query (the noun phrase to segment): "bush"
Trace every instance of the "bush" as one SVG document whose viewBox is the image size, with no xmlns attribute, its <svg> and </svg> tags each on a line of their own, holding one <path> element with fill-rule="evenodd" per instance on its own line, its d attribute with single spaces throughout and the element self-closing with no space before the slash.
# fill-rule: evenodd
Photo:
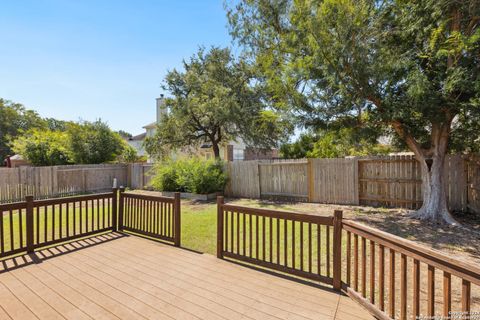
<svg viewBox="0 0 480 320">
<path fill-rule="evenodd" d="M 223 191 L 227 181 L 227 176 L 223 169 L 223 162 L 212 160 L 205 160 L 194 158 L 192 159 L 183 159 L 175 161 L 169 161 L 157 164 L 155 168 L 155 173 L 152 179 L 152 186 L 155 190 L 164 191 L 170 191 L 189 192 L 201 194 L 206 194 L 221 191 Z"/>
</svg>

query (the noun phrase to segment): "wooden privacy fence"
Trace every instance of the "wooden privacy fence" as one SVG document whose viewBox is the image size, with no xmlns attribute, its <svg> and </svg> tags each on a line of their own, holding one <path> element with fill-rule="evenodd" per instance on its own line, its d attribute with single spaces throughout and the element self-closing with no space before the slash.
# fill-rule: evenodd
<svg viewBox="0 0 480 320">
<path fill-rule="evenodd" d="M 326 217 L 237 206 L 225 204 L 220 196 L 217 200 L 217 257 L 237 260 L 300 277 L 330 284 L 337 290 L 342 290 L 380 319 L 417 319 L 420 315 L 430 319 L 434 316 L 444 316 L 444 319 L 469 319 L 480 312 L 480 268 L 457 260 L 437 251 L 426 248 L 408 240 L 394 236 L 349 220 L 343 220 L 341 211 L 335 211 L 334 216 Z"/>
<path fill-rule="evenodd" d="M 100 164 L 98 165 L 71 165 L 61 166 L 37 167 L 0 168 L 0 203 L 4 203 L 22 201 L 28 195 L 33 195 L 35 199 L 41 199 L 86 193 L 103 192 L 110 190 L 115 178 L 117 181 L 118 185 L 128 185 L 128 165 L 124 164 Z"/>
<path fill-rule="evenodd" d="M 115 187 L 112 192 L 52 199 L 34 200 L 33 196 L 27 196 L 25 201 L 0 205 L 0 257 L 26 252 L 30 253 L 39 248 L 103 232 L 122 230 L 170 241 L 179 247 L 180 243 L 180 207 L 179 194 L 175 194 L 175 198 L 147 196 L 128 193 L 124 193 L 123 187 L 118 197 L 118 191 Z"/>
<path fill-rule="evenodd" d="M 413 156 L 387 156 L 389 157 L 330 159 L 306 159 L 275 162 L 257 161 L 229 162 L 227 168 L 230 180 L 226 190 L 227 195 L 235 197 L 264 198 L 276 198 L 289 199 L 321 203 L 402 207 L 412 209 L 420 208 L 422 201 L 422 181 L 420 165 Z M 475 156 L 448 155 L 445 164 L 445 183 L 450 210 L 480 212 L 480 159 Z"/>
</svg>

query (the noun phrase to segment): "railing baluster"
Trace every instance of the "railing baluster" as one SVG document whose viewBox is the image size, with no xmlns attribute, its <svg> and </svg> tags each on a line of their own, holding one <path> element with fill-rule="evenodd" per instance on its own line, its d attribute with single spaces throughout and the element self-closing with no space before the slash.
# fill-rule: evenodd
<svg viewBox="0 0 480 320">
<path fill-rule="evenodd" d="M 287 256 L 288 249 L 287 232 L 288 234 L 287 225 L 287 219 L 284 219 L 284 266 L 287 267 L 288 267 L 288 254 Z"/>
<path fill-rule="evenodd" d="M 428 270 L 427 291 L 428 300 L 427 305 L 427 315 L 430 316 L 434 316 L 435 310 L 435 269 L 432 265 L 428 265 Z"/>
<path fill-rule="evenodd" d="M 247 234 L 246 227 L 246 214 L 244 213 L 242 214 L 243 232 L 242 231 L 243 239 L 243 255 L 246 255 L 246 232 Z"/>
<path fill-rule="evenodd" d="M 76 235 L 77 233 L 77 207 L 76 202 L 73 202 L 73 234 Z M 37 225 L 38 227 L 38 224 Z M 37 231 L 38 233 L 38 230 Z"/>
<path fill-rule="evenodd" d="M 385 293 L 385 252 L 383 244 L 379 244 L 379 302 L 380 310 L 383 311 L 385 310 L 385 303 L 384 299 Z"/>
<path fill-rule="evenodd" d="M 70 203 L 67 203 L 66 206 L 66 237 L 69 238 L 70 236 L 70 222 L 69 211 Z"/>
<path fill-rule="evenodd" d="M 4 224 L 4 220 L 5 216 L 3 211 L 1 212 L 0 213 L 1 214 L 0 221 L 0 250 L 2 254 L 5 252 L 5 235 Z"/>
<path fill-rule="evenodd" d="M 230 212 L 230 231 L 231 231 L 230 235 L 231 239 L 230 237 L 231 242 L 230 247 L 230 251 L 233 253 L 235 249 L 234 246 L 235 239 L 234 226 L 235 216 L 235 212 L 231 211 Z"/>
<path fill-rule="evenodd" d="M 266 233 L 265 220 L 265 216 L 263 216 L 262 219 L 262 260 L 265 261 L 266 241 Z"/>
<path fill-rule="evenodd" d="M 62 214 L 63 216 L 63 209 L 62 211 L 63 204 L 60 204 L 59 207 L 59 238 L 62 239 L 63 237 L 63 219 Z"/>
<path fill-rule="evenodd" d="M 79 206 L 80 204 L 79 211 L 79 223 L 80 225 L 79 227 L 80 231 L 79 229 L 80 234 L 83 233 L 83 213 L 82 209 L 83 205 L 83 201 L 79 201 Z"/>
<path fill-rule="evenodd" d="M 401 254 L 401 291 L 400 289 L 401 298 L 400 302 L 401 304 L 400 315 L 400 319 L 405 320 L 407 316 L 407 258 L 405 254 Z"/>
<path fill-rule="evenodd" d="M 389 314 L 391 318 L 395 318 L 395 251 L 392 249 L 390 249 L 389 258 Z"/>
<path fill-rule="evenodd" d="M 451 274 L 448 272 L 444 271 L 443 274 L 443 313 L 444 317 L 448 317 L 452 315 L 450 315 L 451 309 Z"/>
<path fill-rule="evenodd" d="M 420 262 L 416 259 L 414 259 L 413 264 L 413 300 L 412 304 L 413 306 L 413 316 L 417 319 L 420 314 Z"/>
<path fill-rule="evenodd" d="M 237 231 L 237 254 L 240 254 L 240 241 L 241 243 L 240 238 L 240 214 L 241 213 L 237 212 L 237 229 L 236 227 Z"/>
<path fill-rule="evenodd" d="M 48 232 L 47 228 L 48 212 L 48 208 L 47 206 L 43 206 L 44 217 L 43 222 L 44 220 L 44 242 L 47 242 Z"/>
<path fill-rule="evenodd" d="M 331 252 L 330 247 L 330 226 L 326 226 L 326 269 L 327 277 L 330 277 L 330 261 L 331 257 L 330 252 Z"/>
<path fill-rule="evenodd" d="M 252 216 L 253 215 L 249 214 L 249 257 L 252 258 L 253 256 L 252 252 L 253 250 L 252 233 L 253 233 Z"/>
<path fill-rule="evenodd" d="M 24 227 L 23 220 L 23 209 L 19 209 L 18 211 L 19 217 L 19 237 L 20 241 L 19 246 L 22 248 L 26 246 L 24 246 L 23 235 L 23 225 Z"/>
<path fill-rule="evenodd" d="M 319 276 L 321 273 L 321 253 L 322 249 L 321 242 L 321 225 L 319 224 L 317 224 L 317 272 Z"/>
<path fill-rule="evenodd" d="M 365 299 L 366 297 L 366 259 L 367 261 L 366 252 L 366 238 L 362 236 L 361 241 L 362 259 L 361 264 L 362 262 L 362 280 L 361 278 L 362 284 L 362 295 Z"/>
<path fill-rule="evenodd" d="M 303 245 L 304 239 L 304 234 L 303 236 L 304 230 L 304 225 L 302 221 L 299 222 L 300 228 L 300 270 L 304 271 L 304 243 Z"/>
<path fill-rule="evenodd" d="M 351 232 L 349 231 L 347 231 L 347 236 L 346 259 L 346 278 L 347 286 L 350 286 L 351 282 Z"/>
<path fill-rule="evenodd" d="M 259 259 L 259 219 L 258 215 L 255 215 L 255 251 L 255 258 L 258 259 Z"/>
<path fill-rule="evenodd" d="M 471 299 L 471 284 L 468 280 L 462 279 L 462 295 L 461 299 L 462 307 L 462 313 L 465 318 L 466 319 L 470 319 Z"/>
<path fill-rule="evenodd" d="M 358 292 L 359 284 L 359 243 L 358 235 L 356 234 L 354 234 L 354 290 Z"/>
<path fill-rule="evenodd" d="M 375 305 L 375 242 L 372 240 L 370 240 L 370 302 Z"/>
<path fill-rule="evenodd" d="M 39 216 L 39 212 L 40 208 L 34 206 L 34 224 L 35 234 L 36 234 L 34 238 L 35 238 L 35 243 L 39 243 L 40 227 Z M 3 232 L 3 226 L 2 228 L 2 234 Z M 2 221 L 3 223 L 3 219 L 1 219 Z"/>
<path fill-rule="evenodd" d="M 10 242 L 10 250 L 14 250 L 14 236 L 13 219 L 13 212 L 10 208 L 9 213 L 9 218 Z"/>
<path fill-rule="evenodd" d="M 277 252 L 277 258 L 276 262 L 279 266 L 281 264 L 280 259 L 280 219 L 278 218 L 276 219 L 277 223 L 277 242 L 276 246 Z"/>
<path fill-rule="evenodd" d="M 269 219 L 269 255 L 270 253 L 269 260 L 272 264 L 273 262 L 273 220 L 271 216 Z"/>
<path fill-rule="evenodd" d="M 291 224 L 292 226 L 292 268 L 295 269 L 296 267 L 296 263 L 295 258 L 296 254 L 295 249 L 296 245 L 295 236 L 296 238 L 295 231 L 295 222 L 293 219 Z"/>
<path fill-rule="evenodd" d="M 309 249 L 308 256 L 308 272 L 311 273 L 312 271 L 312 227 L 311 223 L 308 223 L 308 245 Z"/>
</svg>

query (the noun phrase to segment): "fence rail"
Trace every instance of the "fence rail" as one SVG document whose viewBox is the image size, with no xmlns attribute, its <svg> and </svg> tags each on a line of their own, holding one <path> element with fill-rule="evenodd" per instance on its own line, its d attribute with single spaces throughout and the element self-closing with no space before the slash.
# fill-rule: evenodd
<svg viewBox="0 0 480 320">
<path fill-rule="evenodd" d="M 233 259 L 304 278 L 331 284 L 335 289 L 342 290 L 369 310 L 372 314 L 381 319 L 416 319 L 420 316 L 432 317 L 442 315 L 447 319 L 467 319 L 471 315 L 480 311 L 480 268 L 463 262 L 431 249 L 419 245 L 413 242 L 349 220 L 343 220 L 341 211 L 336 211 L 334 216 L 326 217 L 237 206 L 225 204 L 220 196 L 217 200 L 217 257 Z M 477 296 L 472 295 L 474 285 Z M 477 309 L 472 309 L 473 300 Z"/>
</svg>

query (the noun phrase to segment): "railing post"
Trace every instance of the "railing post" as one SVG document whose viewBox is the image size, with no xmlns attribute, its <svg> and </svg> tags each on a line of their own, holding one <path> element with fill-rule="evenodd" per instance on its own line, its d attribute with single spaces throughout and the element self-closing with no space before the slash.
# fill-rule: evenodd
<svg viewBox="0 0 480 320">
<path fill-rule="evenodd" d="M 333 251 L 333 287 L 336 291 L 341 289 L 341 281 L 342 267 L 341 260 L 342 238 L 342 224 L 343 212 L 340 210 L 334 210 L 334 218 L 333 222 L 334 226 Z"/>
<path fill-rule="evenodd" d="M 174 197 L 174 244 L 175 246 L 180 247 L 181 243 L 181 207 L 180 192 L 175 192 Z"/>
<path fill-rule="evenodd" d="M 27 253 L 32 253 L 34 250 L 34 214 L 33 216 L 34 202 L 33 197 L 33 195 L 26 196 L 26 243 Z"/>
<path fill-rule="evenodd" d="M 222 196 L 217 196 L 217 258 L 223 259 L 223 225 L 224 224 L 223 219 L 223 211 L 224 197 Z"/>
<path fill-rule="evenodd" d="M 119 200 L 118 219 L 118 230 L 121 231 L 123 230 L 124 214 L 124 197 L 125 187 L 121 186 L 119 190 Z"/>
<path fill-rule="evenodd" d="M 112 231 L 116 232 L 118 230 L 117 227 L 117 218 L 118 212 L 117 208 L 118 196 L 118 189 L 117 187 L 113 187 L 112 190 L 113 195 L 112 196 Z"/>
</svg>

